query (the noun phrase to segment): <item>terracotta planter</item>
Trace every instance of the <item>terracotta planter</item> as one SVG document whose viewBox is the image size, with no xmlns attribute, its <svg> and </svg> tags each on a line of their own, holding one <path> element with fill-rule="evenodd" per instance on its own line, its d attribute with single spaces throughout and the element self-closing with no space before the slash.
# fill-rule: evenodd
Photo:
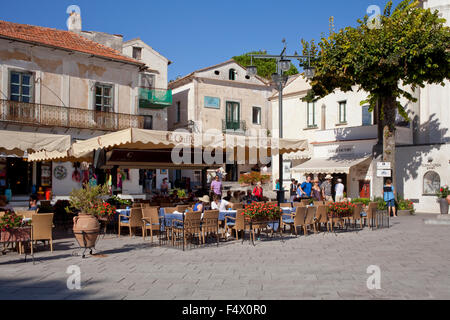
<svg viewBox="0 0 450 320">
<path fill-rule="evenodd" d="M 439 198 L 438 201 L 440 205 L 440 210 L 441 214 L 448 214 L 449 209 L 449 205 L 448 198 Z"/>
<path fill-rule="evenodd" d="M 397 213 L 398 216 L 408 216 L 413 215 L 413 212 L 409 210 L 398 210 Z"/>
<path fill-rule="evenodd" d="M 19 228 L 15 229 L 12 229 L 4 231 L 1 231 L 0 238 L 0 242 L 22 242 L 29 241 L 31 237 L 31 228 Z"/>
<path fill-rule="evenodd" d="M 447 199 L 448 204 L 450 205 L 450 195 L 448 195 L 446 199 Z"/>
<path fill-rule="evenodd" d="M 80 215 L 73 218 L 74 224 L 73 231 L 75 235 L 77 241 L 81 248 L 91 248 L 95 247 L 96 240 L 99 234 L 100 226 L 98 219 L 94 216 L 86 214 L 78 214 Z"/>
</svg>

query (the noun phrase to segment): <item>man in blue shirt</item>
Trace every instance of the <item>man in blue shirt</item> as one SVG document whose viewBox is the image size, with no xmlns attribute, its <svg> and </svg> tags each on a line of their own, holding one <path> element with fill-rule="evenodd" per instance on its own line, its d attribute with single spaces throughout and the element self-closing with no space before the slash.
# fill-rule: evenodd
<svg viewBox="0 0 450 320">
<path fill-rule="evenodd" d="M 306 179 L 306 182 L 302 183 L 298 188 L 297 193 L 299 197 L 311 197 L 312 187 L 311 178 L 309 175 Z"/>
</svg>

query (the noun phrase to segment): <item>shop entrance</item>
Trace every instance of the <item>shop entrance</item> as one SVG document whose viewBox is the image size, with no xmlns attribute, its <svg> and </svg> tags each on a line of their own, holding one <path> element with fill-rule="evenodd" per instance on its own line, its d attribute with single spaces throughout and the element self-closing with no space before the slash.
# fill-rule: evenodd
<svg viewBox="0 0 450 320">
<path fill-rule="evenodd" d="M 371 190 L 370 189 L 370 181 L 362 180 L 361 180 L 359 182 L 359 192 L 360 198 L 368 198 L 370 199 Z"/>
<path fill-rule="evenodd" d="M 7 182 L 11 189 L 13 195 L 26 195 L 30 194 L 31 190 L 32 180 L 31 182 L 32 173 L 32 163 L 30 163 L 21 158 L 7 158 Z"/>
</svg>

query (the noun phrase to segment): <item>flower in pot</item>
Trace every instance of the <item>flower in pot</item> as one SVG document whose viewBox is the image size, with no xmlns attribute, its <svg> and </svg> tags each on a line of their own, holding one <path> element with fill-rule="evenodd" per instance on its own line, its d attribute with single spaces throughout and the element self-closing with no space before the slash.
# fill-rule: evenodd
<svg viewBox="0 0 450 320">
<path fill-rule="evenodd" d="M 80 247 L 87 248 L 93 248 L 99 233 L 100 227 L 98 217 L 102 217 L 114 214 L 116 208 L 104 202 L 103 198 L 109 195 L 108 185 L 91 186 L 90 184 L 85 184 L 83 188 L 77 190 L 73 190 L 70 196 L 70 206 L 80 212 L 73 220 L 74 222 L 73 231 Z"/>
<path fill-rule="evenodd" d="M 449 207 L 450 203 L 450 197 L 449 199 L 450 194 L 450 190 L 448 185 L 443 185 L 439 190 L 438 195 L 437 193 L 438 199 L 439 204 L 440 202 L 440 208 L 441 214 L 448 214 Z"/>
<path fill-rule="evenodd" d="M 399 200 L 398 201 L 398 215 L 410 215 L 414 214 L 415 211 L 413 202 L 411 200 L 405 199 L 407 200 L 401 199 Z"/>
<path fill-rule="evenodd" d="M 23 217 L 16 215 L 15 213 L 7 212 L 4 216 L 0 218 L 0 230 L 1 234 L 0 237 L 2 242 L 9 242 L 26 241 L 30 239 L 30 230 L 24 230 L 24 227 L 27 227 L 31 225 L 31 221 L 23 221 Z"/>
<path fill-rule="evenodd" d="M 327 209 L 329 217 L 332 218 L 338 218 L 351 217 L 353 213 L 353 211 L 356 207 L 356 205 L 352 203 L 348 202 L 336 202 L 329 204 L 329 205 Z"/>
<path fill-rule="evenodd" d="M 245 206 L 243 213 L 246 217 L 254 221 L 274 221 L 279 220 L 282 214 L 282 210 L 278 206 L 270 204 L 258 202 L 256 202 L 249 205 Z"/>
</svg>

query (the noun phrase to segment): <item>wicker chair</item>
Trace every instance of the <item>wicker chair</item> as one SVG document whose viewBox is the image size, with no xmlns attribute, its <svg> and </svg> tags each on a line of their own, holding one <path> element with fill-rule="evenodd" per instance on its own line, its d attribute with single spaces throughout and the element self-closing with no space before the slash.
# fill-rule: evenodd
<svg viewBox="0 0 450 320">
<path fill-rule="evenodd" d="M 289 203 L 281 203 L 280 206 L 282 208 L 292 208 L 292 203 L 288 202 Z"/>
<path fill-rule="evenodd" d="M 18 216 L 22 216 L 24 218 L 28 219 L 32 219 L 33 215 L 36 215 L 37 213 L 37 211 L 18 211 L 14 213 Z"/>
<path fill-rule="evenodd" d="M 306 207 L 306 205 L 302 202 L 294 202 L 293 205 L 294 208 L 301 207 Z"/>
<path fill-rule="evenodd" d="M 34 241 L 49 241 L 51 252 L 53 252 L 53 239 L 52 235 L 53 225 L 53 220 L 54 214 L 52 213 L 50 214 L 37 214 L 33 215 L 32 219 L 32 223 L 31 240 Z"/>
<path fill-rule="evenodd" d="M 306 206 L 300 206 L 296 207 L 296 213 L 294 214 L 283 214 L 283 216 L 289 216 L 292 218 L 290 219 L 281 220 L 281 228 L 285 228 L 286 226 L 290 226 L 291 232 L 294 231 L 296 235 L 298 235 L 297 228 L 297 227 L 301 227 L 305 228 L 305 224 L 306 210 L 307 210 Z"/>
<path fill-rule="evenodd" d="M 377 211 L 378 205 L 376 202 L 370 202 L 367 211 L 367 217 L 364 217 L 366 222 L 368 219 L 368 225 L 370 229 L 372 226 L 372 220 L 376 221 L 375 222 L 375 226 L 378 227 L 377 215 Z M 364 224 L 365 226 L 365 223 Z"/>
<path fill-rule="evenodd" d="M 131 211 L 130 216 L 123 215 L 119 215 L 118 226 L 118 234 L 120 238 L 121 232 L 121 227 L 128 227 L 129 229 L 130 237 L 132 237 L 132 228 L 142 228 L 143 223 L 142 220 L 142 210 L 139 206 L 139 208 L 132 208 Z"/>
<path fill-rule="evenodd" d="M 317 230 L 320 232 L 321 228 L 320 228 L 322 224 L 325 224 L 327 228 L 327 231 L 329 231 L 329 225 L 328 214 L 327 209 L 328 207 L 324 205 L 320 205 L 317 207 L 316 216 L 316 220 L 315 218 Z"/>
<path fill-rule="evenodd" d="M 179 213 L 184 213 L 185 211 L 190 209 L 190 206 L 188 205 L 177 205 L 176 207 L 176 211 L 181 212 Z"/>
<path fill-rule="evenodd" d="M 305 217 L 304 231 L 306 236 L 308 233 L 308 226 L 310 229 L 312 225 L 315 234 L 317 232 L 315 220 L 315 216 L 317 209 L 317 207 L 307 207 L 306 218 Z"/>
<path fill-rule="evenodd" d="M 239 240 L 239 231 L 241 231 L 245 230 L 245 216 L 241 213 L 243 213 L 243 209 L 239 209 L 238 208 L 237 213 L 235 218 L 226 216 L 225 219 L 225 224 L 226 232 L 231 234 L 234 229 L 236 237 L 236 240 Z"/>
<path fill-rule="evenodd" d="M 151 241 L 153 244 L 153 231 L 158 231 L 158 233 L 161 229 L 159 218 L 159 208 L 157 207 L 146 207 L 142 209 L 142 222 L 143 220 L 142 231 L 143 239 L 145 242 L 145 238 L 147 234 L 147 231 L 150 230 Z"/>
<path fill-rule="evenodd" d="M 236 210 L 243 209 L 243 204 L 241 203 L 230 203 L 230 206 L 232 210 Z"/>
<path fill-rule="evenodd" d="M 217 241 L 217 245 L 219 245 L 220 238 L 219 233 L 219 211 L 217 210 L 208 210 L 210 211 L 205 211 L 203 216 L 202 223 L 202 234 L 203 244 L 207 243 L 206 242 L 205 238 L 211 233 L 216 235 Z"/>
<path fill-rule="evenodd" d="M 353 215 L 347 219 L 347 220 L 352 222 L 355 228 L 358 221 L 360 222 L 360 228 L 362 228 L 362 225 L 363 217 L 361 217 L 361 214 L 363 209 L 363 205 L 362 203 L 358 203 L 357 202 L 356 207 L 353 211 Z"/>
<path fill-rule="evenodd" d="M 184 246 L 187 246 L 187 240 L 188 236 L 193 237 L 198 236 L 200 240 L 202 236 L 201 224 L 201 220 L 202 212 L 187 212 L 184 218 L 184 225 L 182 221 L 177 219 L 173 219 L 172 234 L 172 241 L 173 246 L 178 236 L 184 232 Z M 177 222 L 182 225 L 178 226 L 174 223 Z"/>
</svg>

